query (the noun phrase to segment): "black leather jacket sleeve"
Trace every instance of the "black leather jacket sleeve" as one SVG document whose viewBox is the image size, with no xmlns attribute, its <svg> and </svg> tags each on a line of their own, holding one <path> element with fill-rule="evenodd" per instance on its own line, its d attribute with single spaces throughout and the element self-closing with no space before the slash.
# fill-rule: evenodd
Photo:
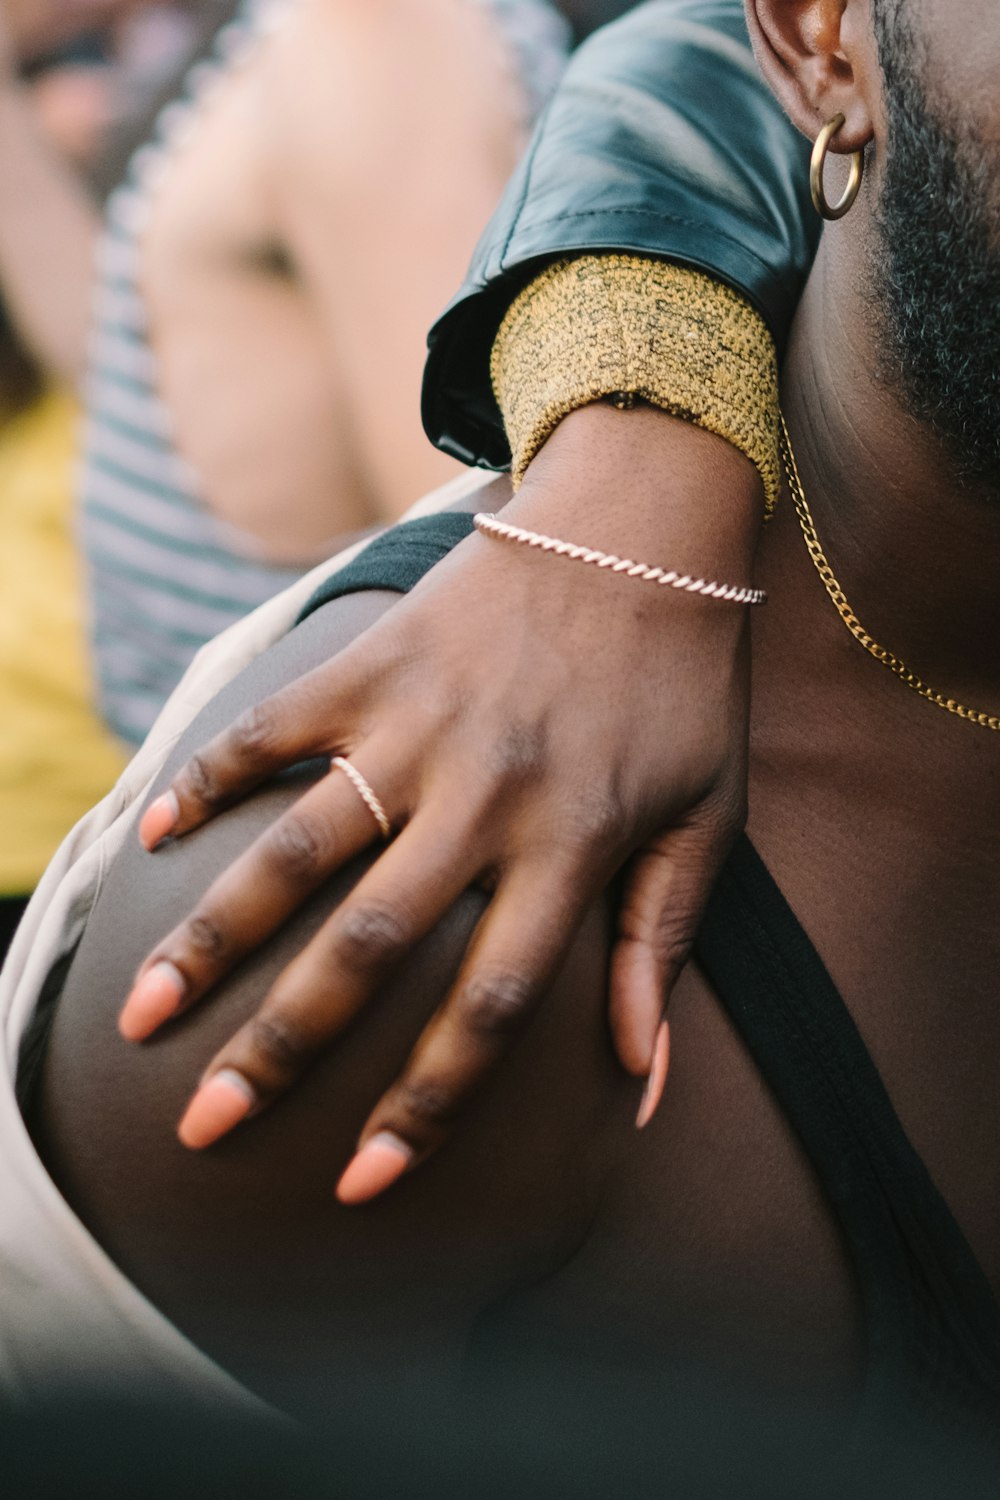
<svg viewBox="0 0 1000 1500">
<path fill-rule="evenodd" d="M 430 333 L 423 405 L 425 426 L 433 442 L 467 463 L 506 468 L 511 456 L 489 377 L 489 355 L 500 322 L 513 297 L 548 261 L 576 253 L 616 250 L 661 257 L 698 267 L 733 285 L 761 311 L 781 344 L 815 250 L 820 225 L 808 201 L 808 145 L 792 127 L 755 68 L 740 0 L 653 0 L 593 35 L 573 57 L 559 90 L 537 126 L 533 140 L 475 252 L 464 286 Z"/>
</svg>

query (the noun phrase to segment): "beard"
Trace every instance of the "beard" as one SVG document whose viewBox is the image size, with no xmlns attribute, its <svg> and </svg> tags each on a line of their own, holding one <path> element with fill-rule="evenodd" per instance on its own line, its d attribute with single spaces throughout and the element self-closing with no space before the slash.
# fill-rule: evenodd
<svg viewBox="0 0 1000 1500">
<path fill-rule="evenodd" d="M 899 5 L 890 2 L 876 9 L 888 124 L 882 188 L 875 211 L 874 308 L 880 327 L 882 376 L 898 392 L 910 413 L 936 434 L 960 484 L 1000 504 L 1000 183 L 991 158 L 996 156 L 956 112 L 931 95 L 926 62 Z"/>
</svg>

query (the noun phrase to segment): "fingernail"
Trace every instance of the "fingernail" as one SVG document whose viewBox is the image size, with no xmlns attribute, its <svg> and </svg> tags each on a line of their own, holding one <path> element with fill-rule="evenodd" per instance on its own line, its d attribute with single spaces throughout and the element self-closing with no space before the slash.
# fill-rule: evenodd
<svg viewBox="0 0 1000 1500">
<path fill-rule="evenodd" d="M 139 824 L 139 837 L 147 851 L 151 852 L 172 832 L 179 818 L 180 812 L 178 799 L 172 789 L 154 801 L 145 812 Z"/>
<path fill-rule="evenodd" d="M 355 1156 L 343 1174 L 336 1188 L 336 1197 L 344 1205 L 356 1205 L 370 1201 L 391 1186 L 406 1170 L 413 1160 L 413 1150 L 393 1133 L 381 1132 L 372 1138 Z"/>
<path fill-rule="evenodd" d="M 191 1101 L 178 1127 L 178 1135 L 181 1143 L 192 1149 L 202 1149 L 212 1144 L 245 1119 L 256 1103 L 255 1092 L 249 1082 L 233 1069 L 222 1069 L 201 1086 Z"/>
<path fill-rule="evenodd" d="M 646 1087 L 636 1120 L 636 1127 L 641 1130 L 651 1121 L 658 1107 L 663 1093 L 668 1071 L 669 1059 L 669 1024 L 665 1021 L 660 1026 L 656 1036 L 652 1063 Z"/>
<path fill-rule="evenodd" d="M 176 966 L 167 961 L 159 961 L 135 984 L 118 1018 L 118 1031 L 127 1041 L 138 1042 L 144 1040 L 169 1018 L 177 1012 L 184 997 L 186 986 L 184 978 Z"/>
</svg>

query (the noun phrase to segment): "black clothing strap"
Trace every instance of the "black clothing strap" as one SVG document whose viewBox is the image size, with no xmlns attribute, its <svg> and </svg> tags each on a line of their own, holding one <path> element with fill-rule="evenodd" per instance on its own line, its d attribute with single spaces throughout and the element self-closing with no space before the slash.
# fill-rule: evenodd
<svg viewBox="0 0 1000 1500">
<path fill-rule="evenodd" d="M 346 566 L 319 585 L 300 613 L 297 624 L 323 606 L 342 596 L 363 591 L 382 590 L 407 592 L 456 545 L 474 530 L 472 514 L 464 512 L 443 512 L 403 523 L 376 537 Z"/>
<path fill-rule="evenodd" d="M 850 1250 L 862 1297 L 869 1353 L 868 1392 L 873 1418 L 902 1415 L 901 1402 L 926 1418 L 930 1406 L 940 1417 L 960 1406 L 969 1417 L 977 1413 L 990 1425 L 1000 1418 L 1000 1311 L 984 1274 L 959 1227 L 905 1133 L 871 1057 L 825 966 L 750 841 L 743 837 L 734 851 L 709 902 L 696 945 L 697 959 L 808 1154 Z"/>
</svg>

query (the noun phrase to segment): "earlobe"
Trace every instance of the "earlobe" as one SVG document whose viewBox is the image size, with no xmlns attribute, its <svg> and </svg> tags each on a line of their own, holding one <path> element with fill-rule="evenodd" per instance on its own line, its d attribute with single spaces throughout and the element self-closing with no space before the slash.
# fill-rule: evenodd
<svg viewBox="0 0 1000 1500">
<path fill-rule="evenodd" d="M 757 61 L 765 78 L 794 124 L 810 141 L 815 141 L 823 127 L 838 115 L 844 120 L 829 148 L 836 154 L 849 154 L 865 148 L 874 131 L 863 80 L 870 77 L 875 48 L 870 35 L 870 0 L 746 0 L 747 23 Z"/>
</svg>

